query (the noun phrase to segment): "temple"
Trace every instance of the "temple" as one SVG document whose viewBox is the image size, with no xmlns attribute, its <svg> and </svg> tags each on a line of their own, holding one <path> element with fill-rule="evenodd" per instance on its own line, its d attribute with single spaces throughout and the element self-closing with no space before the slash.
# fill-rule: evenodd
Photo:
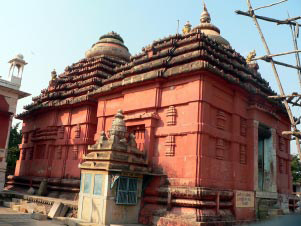
<svg viewBox="0 0 301 226">
<path fill-rule="evenodd" d="M 145 47 L 139 55 L 131 56 L 120 35 L 114 32 L 103 35 L 86 53 L 85 58 L 69 66 L 59 75 L 53 70 L 49 84 L 33 101 L 18 118 L 23 120 L 21 152 L 14 175 L 9 178 L 8 189 L 20 189 L 37 188 L 43 179 L 47 179 L 48 196 L 80 200 L 78 218 L 104 224 L 136 223 L 166 225 L 198 225 L 204 222 L 232 222 L 252 220 L 274 208 L 285 212 L 294 211 L 290 204 L 292 188 L 290 165 L 290 137 L 281 135 L 283 131 L 290 131 L 290 123 L 282 103 L 267 98 L 275 93 L 261 76 L 252 54 L 246 59 L 234 50 L 226 39 L 221 36 L 219 28 L 212 24 L 209 12 L 205 6 L 199 24 L 194 29 L 188 21 L 182 33 L 160 39 Z"/>
</svg>

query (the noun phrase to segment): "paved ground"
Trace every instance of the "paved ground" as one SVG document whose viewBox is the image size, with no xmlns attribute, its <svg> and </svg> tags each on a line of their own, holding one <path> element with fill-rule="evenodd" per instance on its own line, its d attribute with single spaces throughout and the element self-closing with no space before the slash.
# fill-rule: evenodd
<svg viewBox="0 0 301 226">
<path fill-rule="evenodd" d="M 44 221 L 39 221 L 31 219 L 31 215 L 30 214 L 26 214 L 14 211 L 12 209 L 4 207 L 0 207 L 0 226 L 53 226 L 64 225 L 50 220 Z"/>
<path fill-rule="evenodd" d="M 39 221 L 31 219 L 31 214 L 27 214 L 14 211 L 12 209 L 4 207 L 0 207 L 0 226 L 53 226 L 64 225 L 64 224 L 57 222 L 56 222 L 49 220 L 43 221 Z M 301 214 L 298 214 L 294 215 L 290 215 L 282 216 L 272 220 L 248 225 L 251 226 L 301 226 Z"/>
<path fill-rule="evenodd" d="M 294 215 L 287 215 L 278 217 L 272 220 L 267 221 L 254 224 L 248 225 L 251 226 L 301 226 L 301 214 L 298 214 Z"/>
</svg>

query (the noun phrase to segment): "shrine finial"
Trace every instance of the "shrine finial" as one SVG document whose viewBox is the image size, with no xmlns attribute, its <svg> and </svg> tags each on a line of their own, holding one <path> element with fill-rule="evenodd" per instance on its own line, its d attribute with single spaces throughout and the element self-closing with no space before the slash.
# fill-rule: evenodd
<svg viewBox="0 0 301 226">
<path fill-rule="evenodd" d="M 57 78 L 57 74 L 55 69 L 53 69 L 53 71 L 51 73 L 51 79 L 54 80 Z"/>
<path fill-rule="evenodd" d="M 185 24 L 183 29 L 182 30 L 183 34 L 188 34 L 191 30 L 192 25 L 191 25 L 189 21 L 187 21 L 186 24 Z"/>
<path fill-rule="evenodd" d="M 109 132 L 110 134 L 110 136 L 115 135 L 119 137 L 121 139 L 125 138 L 126 131 L 126 127 L 125 125 L 123 111 L 119 109 L 113 120 L 112 125 L 112 126 Z"/>
<path fill-rule="evenodd" d="M 204 0 L 203 1 L 203 11 L 201 15 L 201 20 L 200 18 L 201 23 L 209 23 L 211 22 L 211 18 L 206 6 L 205 2 L 204 1 Z"/>
</svg>

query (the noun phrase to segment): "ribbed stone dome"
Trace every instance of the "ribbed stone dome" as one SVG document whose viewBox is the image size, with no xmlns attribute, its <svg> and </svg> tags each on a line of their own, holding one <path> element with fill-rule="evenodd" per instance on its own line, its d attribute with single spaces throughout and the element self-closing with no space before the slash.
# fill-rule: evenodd
<svg viewBox="0 0 301 226">
<path fill-rule="evenodd" d="M 128 62 L 130 58 L 130 54 L 127 47 L 124 44 L 123 40 L 120 35 L 112 31 L 113 32 L 111 32 L 100 37 L 98 42 L 92 45 L 91 49 L 90 49 L 86 52 L 86 56 L 87 58 L 100 56 L 105 55 L 111 56 L 115 57 L 120 58 Z"/>
</svg>

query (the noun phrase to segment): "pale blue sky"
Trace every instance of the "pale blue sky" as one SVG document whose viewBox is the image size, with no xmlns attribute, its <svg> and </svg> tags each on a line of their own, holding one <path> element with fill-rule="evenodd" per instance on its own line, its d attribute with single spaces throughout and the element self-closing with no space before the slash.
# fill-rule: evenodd
<svg viewBox="0 0 301 226">
<path fill-rule="evenodd" d="M 12 57 L 19 53 L 23 54 L 25 59 L 28 63 L 24 71 L 21 90 L 31 93 L 33 97 L 39 94 L 41 89 L 46 88 L 50 79 L 51 70 L 55 68 L 59 74 L 63 71 L 65 67 L 83 58 L 86 50 L 98 40 L 99 36 L 111 31 L 115 31 L 121 35 L 132 54 L 140 53 L 142 47 L 151 44 L 153 40 L 176 33 L 177 29 L 177 20 L 180 20 L 180 31 L 188 19 L 194 27 L 198 24 L 202 8 L 202 0 L 50 0 L 0 0 L 0 75 L 6 79 L 9 67 L 7 63 Z M 211 15 L 212 23 L 219 27 L 222 35 L 231 43 L 232 47 L 245 56 L 252 50 L 256 49 L 258 55 L 264 55 L 264 50 L 255 26 L 251 19 L 234 14 L 236 9 L 247 10 L 246 0 L 206 0 L 207 7 Z M 270 45 L 272 53 L 287 51 L 292 49 L 291 35 L 289 28 L 283 25 L 279 26 L 261 21 L 262 28 Z M 301 16 L 301 0 L 290 0 L 280 5 L 267 9 L 260 10 L 257 14 L 283 19 L 287 19 L 287 11 L 292 16 Z M 286 92 L 300 91 L 297 82 L 296 70 L 278 67 Z M 269 64 L 260 62 L 260 71 L 263 77 L 269 81 L 274 90 L 278 91 L 271 68 Z M 22 113 L 22 106 L 31 102 L 31 96 L 19 101 L 17 113 Z M 278 0 L 252 0 L 255 7 L 272 3 Z M 295 64 L 293 55 L 289 57 L 277 58 Z"/>
</svg>

